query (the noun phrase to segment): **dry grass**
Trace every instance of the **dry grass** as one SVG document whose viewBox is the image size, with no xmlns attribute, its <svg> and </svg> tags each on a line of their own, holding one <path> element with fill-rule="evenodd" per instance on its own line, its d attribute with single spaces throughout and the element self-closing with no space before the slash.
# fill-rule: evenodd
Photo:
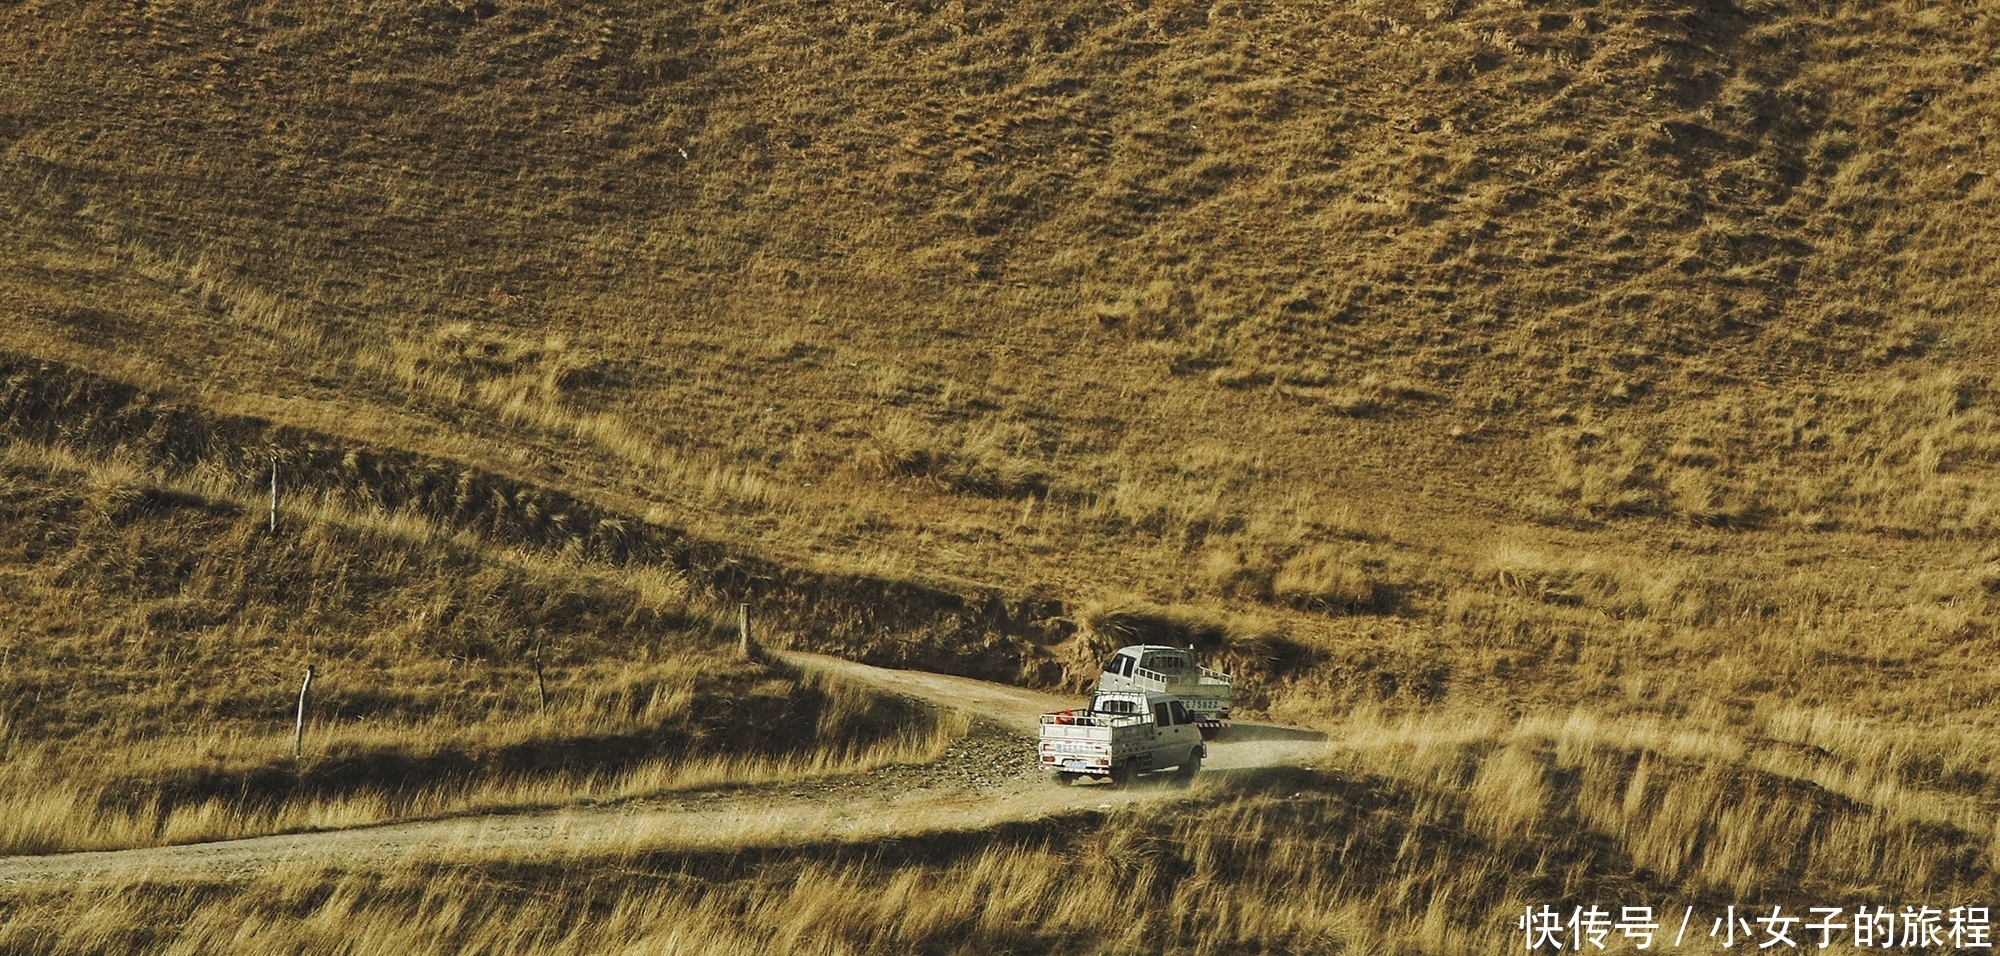
<svg viewBox="0 0 2000 956">
<path fill-rule="evenodd" d="M 1664 898 L 1739 899 L 1803 884 L 1925 899 L 1989 891 L 1996 670 L 2000 393 L 1994 390 L 1993 16 L 1973 3 L 1125 2 L 546 5 L 27 2 L 0 6 L 0 396 L 0 686 L 16 846 L 104 845 L 347 819 L 369 819 L 668 786 L 724 765 L 747 777 L 926 753 L 933 736 L 820 730 L 835 691 L 722 659 L 708 604 L 757 595 L 778 637 L 867 657 L 1054 684 L 1077 682 L 1119 631 L 1189 640 L 1244 676 L 1249 706 L 1350 732 L 1348 754 L 1395 798 L 1375 805 L 1326 775 L 1291 781 L 1309 813 L 1275 793 L 1230 793 L 1153 845 L 1120 816 L 1059 847 L 986 834 L 955 860 L 804 860 L 702 887 L 594 877 L 602 862 L 544 874 L 329 874 L 312 893 L 157 889 L 43 901 L 0 931 L 12 949 L 111 950 L 193 913 L 182 947 L 338 948 L 334 927 L 415 949 L 654 948 L 1488 951 L 1487 917 L 1525 900 L 1586 899 L 1645 869 Z M 312 660 L 328 675 L 313 763 L 464 760 L 481 769 L 467 789 L 332 785 L 273 757 L 294 675 Z M 289 486 L 286 535 L 259 534 L 259 448 L 279 443 L 338 472 Z M 423 475 L 481 472 L 509 497 L 475 507 L 417 508 Z M 514 772 L 538 746 L 632 737 L 629 756 Z M 757 696 L 799 698 L 794 723 L 716 740 Z M 222 800 L 268 773 L 270 805 Z M 557 688 L 545 718 L 532 691 L 538 662 Z M 1384 869 L 1341 877 L 1349 846 Z M 1276 847 L 1246 870 L 1235 839 Z M 1051 872 L 1092 876 L 1064 895 Z"/>
<path fill-rule="evenodd" d="M 1311 546 L 1286 498 L 1412 492 L 1432 475 L 1472 488 L 1486 509 L 1568 524 L 1647 513 L 1700 523 L 1947 533 L 1985 528 L 1988 397 L 1976 373 L 1989 342 L 1958 318 L 1977 308 L 1987 183 L 1971 127 L 1986 103 L 1966 75 L 1990 26 L 1972 12 L 1621 9 L 1268 5 L 1077 11 L 1049 1 L 1029 8 L 843 9 L 828 18 L 733 8 L 707 32 L 679 8 L 638 8 L 609 23 L 577 10 L 231 9 L 200 4 L 148 16 L 75 2 L 10 12 L 14 147 L 7 282 L 21 303 L 11 346 L 299 415 L 331 413 L 349 433 L 393 414 L 507 467 L 588 459 L 605 472 L 564 479 L 647 501 L 697 529 L 813 564 L 1030 582 L 1103 568 L 1146 592 L 1172 588 L 1191 537 L 1249 549 Z M 774 511 L 774 527 L 743 527 L 746 509 Z M 854 82 L 793 82 L 829 70 Z"/>
<path fill-rule="evenodd" d="M 1407 719 L 1357 713 L 1322 768 L 1212 778 L 1187 800 L 993 826 L 978 813 L 876 822 L 870 836 L 850 841 L 771 841 L 768 834 L 638 833 L 553 855 L 467 849 L 412 857 L 385 871 L 352 872 L 322 863 L 294 864 L 232 884 L 112 883 L 58 892 L 30 888 L 15 894 L 0 949 L 68 953 L 121 951 L 358 951 L 390 945 L 415 952 L 579 951 L 846 953 L 896 951 L 1197 952 L 1334 951 L 1491 953 L 1513 939 L 1513 918 L 1526 905 L 1588 903 L 1710 908 L 1745 898 L 1792 907 L 1865 899 L 1985 900 L 1995 887 L 1991 870 L 1967 864 L 1962 841 L 1993 836 L 1847 801 L 1756 767 L 1758 744 L 1656 721 L 1612 720 L 1581 711 L 1505 722 L 1480 714 Z M 1893 865 L 1858 864 L 1867 846 L 1896 846 Z M 1721 952 L 1719 942 L 1699 933 L 1683 949 Z"/>
<path fill-rule="evenodd" d="M 0 793 L 0 854 L 66 852 L 194 843 L 280 833 L 620 800 L 685 790 L 788 782 L 937 760 L 967 730 L 966 717 L 887 706 L 859 690 L 809 679 L 801 686 L 761 687 L 752 701 L 760 706 L 809 710 L 816 724 L 790 744 L 674 741 L 696 723 L 692 709 L 715 693 L 715 676 L 682 664 L 659 673 L 625 673 L 608 691 L 595 688 L 550 710 L 459 725 L 445 718 L 414 724 L 361 720 L 351 724 L 313 722 L 305 753 L 293 759 L 289 734 L 244 739 L 225 726 L 163 735 L 115 750 L 13 746 L 6 751 Z"/>
<path fill-rule="evenodd" d="M 632 796 L 691 786 L 790 779 L 932 759 L 963 732 L 963 719 L 733 658 L 716 625 L 689 606 L 686 581 L 653 565 L 584 568 L 572 557 L 499 547 L 408 512 L 382 514 L 330 497 L 286 508 L 287 539 L 274 543 L 232 476 L 193 471 L 170 478 L 118 459 L 102 460 L 17 444 L 0 457 L 0 484 L 12 516 L 13 604 L 33 614 L 8 630 L 6 680 L 12 689 L 0 782 L 0 853 L 151 845 Z M 292 680 L 307 661 L 320 669 L 304 753 L 291 755 Z M 68 600 L 84 590 L 95 598 L 85 607 Z"/>
<path fill-rule="evenodd" d="M 1920 739 L 1866 730 L 1822 712 L 1785 711 L 1772 719 L 1768 734 L 1745 738 L 1730 730 L 1720 713 L 1671 723 L 1650 717 L 1611 719 L 1579 709 L 1567 715 L 1531 716 L 1508 725 L 1489 714 L 1438 714 L 1387 720 L 1374 711 L 1362 711 L 1337 736 L 1334 764 L 1464 795 L 1466 829 L 1487 840 L 1561 836 L 1550 827 L 1579 826 L 1614 843 L 1629 866 L 1695 897 L 1738 899 L 1777 894 L 1794 881 L 1807 880 L 1809 887 L 1900 888 L 1899 892 L 1927 892 L 1956 880 L 1992 881 L 1988 861 L 1999 839 L 1991 793 L 1983 783 L 1989 737 L 1977 731 L 1937 726 Z M 1893 863 L 1874 859 L 1862 847 L 1899 846 Z M 1921 770 L 1899 756 L 1907 747 L 1923 753 Z M 1940 764 L 1956 770 L 1948 777 L 1936 772 Z"/>
</svg>

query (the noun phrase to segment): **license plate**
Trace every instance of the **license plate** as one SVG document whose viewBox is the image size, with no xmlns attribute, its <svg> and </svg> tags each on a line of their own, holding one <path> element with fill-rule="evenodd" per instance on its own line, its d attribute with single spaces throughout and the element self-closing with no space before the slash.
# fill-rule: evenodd
<svg viewBox="0 0 2000 956">
<path fill-rule="evenodd" d="M 1088 769 L 1088 761 L 1080 759 L 1065 760 L 1063 765 L 1065 770 L 1076 771 L 1083 771 Z"/>
</svg>

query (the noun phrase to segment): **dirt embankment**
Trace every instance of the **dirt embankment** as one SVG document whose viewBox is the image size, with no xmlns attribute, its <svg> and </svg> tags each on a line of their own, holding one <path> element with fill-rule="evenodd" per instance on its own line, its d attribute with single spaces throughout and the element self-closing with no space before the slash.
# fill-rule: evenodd
<svg viewBox="0 0 2000 956">
<path fill-rule="evenodd" d="M 289 426 L 250 416 L 224 415 L 63 364 L 0 351 L 0 440 L 24 441 L 89 454 L 118 453 L 174 475 L 202 468 L 232 476 L 246 496 L 262 490 L 275 460 L 291 496 L 330 495 L 387 512 L 407 511 L 454 530 L 466 530 L 499 544 L 571 555 L 611 565 L 662 564 L 682 571 L 717 604 L 752 601 L 768 620 L 817 649 L 886 666 L 914 667 L 1017 683 L 1059 687 L 1066 673 L 1048 649 L 1075 633 L 1064 603 L 1052 598 L 789 566 L 596 504 L 559 490 L 462 462 L 394 448 L 371 447 L 338 435 Z"/>
<path fill-rule="evenodd" d="M 470 532 L 485 541 L 613 566 L 654 565 L 676 568 L 716 607 L 751 602 L 779 644 L 889 667 L 944 673 L 1046 689 L 1078 689 L 1095 677 L 1098 661 L 1118 646 L 1134 643 L 1194 645 L 1210 660 L 1267 688 L 1314 664 L 1312 652 L 1277 635 L 1237 635 L 1221 624 L 1138 607 L 1084 614 L 1055 597 L 960 584 L 887 578 L 789 564 L 596 503 L 559 489 L 469 463 L 241 415 L 227 415 L 61 363 L 0 351 L 0 439 L 68 450 L 85 455 L 114 454 L 173 476 L 196 471 L 227 476 L 245 497 L 261 496 L 276 462 L 291 498 L 332 498 L 365 510 L 412 513 L 449 530 Z"/>
</svg>

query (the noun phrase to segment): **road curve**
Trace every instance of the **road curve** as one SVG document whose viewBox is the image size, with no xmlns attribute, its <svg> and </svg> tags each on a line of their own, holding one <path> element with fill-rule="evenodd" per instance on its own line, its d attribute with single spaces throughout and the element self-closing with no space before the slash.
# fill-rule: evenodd
<svg viewBox="0 0 2000 956">
<path fill-rule="evenodd" d="M 982 719 L 967 746 L 1007 751 L 1018 746 L 1023 757 L 1003 777 L 972 782 L 938 775 L 897 778 L 889 771 L 763 786 L 671 793 L 642 800 L 165 847 L 0 858 L 0 895 L 11 885 L 90 880 L 209 880 L 247 877 L 278 868 L 374 869 L 407 861 L 577 858 L 673 848 L 692 849 L 782 845 L 806 839 L 860 840 L 925 831 L 975 829 L 1063 812 L 1168 798 L 1182 792 L 1161 786 L 1060 788 L 1053 786 L 1026 755 L 1040 713 L 1076 705 L 1074 698 L 928 672 L 884 669 L 819 655 L 787 653 L 780 656 L 795 666 L 961 710 Z M 1210 746 L 1210 769 L 1239 770 L 1300 760 L 1324 749 L 1323 736 L 1305 731 L 1246 724 Z"/>
</svg>

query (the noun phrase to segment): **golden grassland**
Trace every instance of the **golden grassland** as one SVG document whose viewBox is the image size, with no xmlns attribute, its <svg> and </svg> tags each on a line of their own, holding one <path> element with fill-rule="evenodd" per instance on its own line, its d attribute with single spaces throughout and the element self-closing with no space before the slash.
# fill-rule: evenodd
<svg viewBox="0 0 2000 956">
<path fill-rule="evenodd" d="M 1081 11 L 1055 5 L 846 7 L 808 14 L 776 2 L 613 9 L 15 5 L 9 16 L 9 254 L 18 347 L 344 432 L 422 438 L 499 467 L 539 468 L 801 561 L 1076 587 L 1107 565 L 1140 591 L 1170 590 L 1194 546 L 1309 536 L 1376 479 L 1465 490 L 1465 505 L 1559 523 L 1638 513 L 1699 522 L 1925 532 L 1989 528 L 1982 309 L 1986 18 L 1957 4 L 1601 8 L 1159 3 Z"/>
<path fill-rule="evenodd" d="M 1526 907 L 1558 898 L 1653 906 L 1660 914 L 1750 898 L 1800 909 L 1834 899 L 1848 905 L 1906 898 L 1944 907 L 1987 900 L 1992 876 L 1977 864 L 1994 841 L 1990 814 L 1967 833 L 1932 806 L 1887 800 L 1870 805 L 1768 768 L 1783 756 L 1730 737 L 1647 722 L 1609 722 L 1578 712 L 1564 718 L 1386 719 L 1358 714 L 1322 766 L 1209 780 L 1163 814 L 1159 805 L 1068 815 L 983 830 L 955 830 L 952 818 L 898 821 L 916 834 L 865 843 L 752 841 L 732 849 L 689 849 L 645 832 L 619 833 L 586 853 L 444 850 L 365 872 L 316 861 L 288 864 L 227 883 L 126 880 L 21 893 L 0 933 L 0 950 L 66 953 L 134 951 L 365 952 L 391 946 L 426 953 L 663 951 L 676 953 L 1045 952 L 1494 952 L 1507 950 L 1512 920 Z M 1801 716 L 1790 727 L 1832 761 L 1885 757 L 1865 728 L 1833 728 Z M 1700 925 L 1680 950 L 1722 951 Z"/>
<path fill-rule="evenodd" d="M 1184 639 L 1243 675 L 1252 711 L 1336 731 L 1318 769 L 1216 777 L 1184 803 L 973 831 L 917 820 L 907 841 L 765 847 L 733 859 L 637 837 L 629 853 L 276 873 L 239 885 L 145 883 L 0 893 L 0 951 L 895 951 L 1494 952 L 1525 903 L 1990 904 L 1994 895 L 2000 392 L 1995 390 L 1992 13 L 1967 2 L 1028 2 L 351 3 L 15 1 L 0 14 L 0 852 L 126 846 L 614 797 L 724 780 L 783 779 L 937 755 L 963 722 L 731 656 L 715 610 L 754 597 L 775 641 L 1050 686 L 1069 685 L 1126 639 Z M 306 755 L 289 755 L 288 705 L 307 661 L 326 675 Z M 266 450 L 286 466 L 281 532 L 263 526 Z"/>
<path fill-rule="evenodd" d="M 0 497 L 8 514 L 11 612 L 34 627 L 5 643 L 7 707 L 0 729 L 0 853 L 142 846 L 639 795 L 695 786 L 842 772 L 933 757 L 964 731 L 963 719 L 735 657 L 734 642 L 686 603 L 683 582 L 652 569 L 588 569 L 484 546 L 409 515 L 369 515 L 323 502 L 292 515 L 302 533 L 274 543 L 248 502 L 187 481 L 154 483 L 133 467 L 12 446 L 0 460 Z M 292 694 L 307 661 L 320 670 L 306 748 L 292 755 Z M 61 519 L 62 552 L 44 553 Z"/>
</svg>

